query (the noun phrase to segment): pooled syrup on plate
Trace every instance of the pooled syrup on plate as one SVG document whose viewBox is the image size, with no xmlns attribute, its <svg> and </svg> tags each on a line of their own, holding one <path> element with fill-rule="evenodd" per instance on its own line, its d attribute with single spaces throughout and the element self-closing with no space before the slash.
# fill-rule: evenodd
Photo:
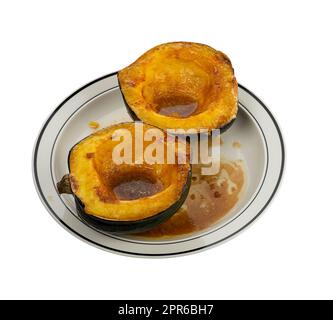
<svg viewBox="0 0 333 320">
<path fill-rule="evenodd" d="M 159 192 L 163 189 L 163 184 L 159 181 L 151 181 L 147 179 L 138 178 L 136 179 L 126 180 L 113 187 L 113 192 L 115 196 L 118 200 L 133 200 L 145 197 L 151 196 Z"/>
<path fill-rule="evenodd" d="M 221 163 L 221 167 L 220 172 L 216 175 L 208 176 L 204 176 L 200 174 L 201 165 L 193 166 L 192 182 L 188 197 L 181 209 L 168 220 L 153 229 L 137 235 L 145 237 L 169 237 L 192 233 L 208 228 L 214 224 L 222 218 L 235 206 L 239 199 L 245 184 L 245 176 L 243 167 L 240 161 Z"/>
</svg>

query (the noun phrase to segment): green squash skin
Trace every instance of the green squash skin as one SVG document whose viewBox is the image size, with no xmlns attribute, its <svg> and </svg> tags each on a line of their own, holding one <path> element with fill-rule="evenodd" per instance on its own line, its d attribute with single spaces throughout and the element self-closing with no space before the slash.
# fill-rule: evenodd
<svg viewBox="0 0 333 320">
<path fill-rule="evenodd" d="M 138 121 L 142 122 L 142 121 L 131 108 L 127 102 L 125 97 L 121 89 L 121 87 L 119 81 L 118 82 L 120 91 L 125 105 L 128 113 L 132 119 L 134 121 Z M 230 121 L 219 128 L 215 128 L 220 130 L 220 133 L 223 133 L 227 131 L 232 125 L 236 119 L 237 117 L 237 113 L 235 117 Z"/>
<path fill-rule="evenodd" d="M 125 105 L 128 113 L 132 120 L 134 121 L 138 121 L 142 122 L 142 120 L 138 118 L 134 111 L 131 108 L 127 102 L 123 93 L 120 86 L 120 82 L 119 84 L 119 88 Z"/>
<path fill-rule="evenodd" d="M 226 124 L 224 125 L 219 128 L 221 134 L 222 133 L 223 133 L 227 131 L 232 126 L 236 119 L 237 115 L 236 116 L 236 117 Z"/>
<path fill-rule="evenodd" d="M 149 230 L 162 223 L 168 219 L 174 214 L 178 211 L 185 201 L 188 195 L 190 188 L 191 182 L 192 172 L 190 169 L 187 179 L 186 183 L 182 191 L 181 197 L 167 209 L 155 215 L 141 220 L 131 221 L 122 221 L 108 220 L 91 215 L 87 214 L 84 209 L 84 205 L 80 199 L 73 194 L 75 201 L 77 210 L 80 217 L 86 222 L 97 229 L 118 234 L 132 234 L 142 232 Z"/>
</svg>

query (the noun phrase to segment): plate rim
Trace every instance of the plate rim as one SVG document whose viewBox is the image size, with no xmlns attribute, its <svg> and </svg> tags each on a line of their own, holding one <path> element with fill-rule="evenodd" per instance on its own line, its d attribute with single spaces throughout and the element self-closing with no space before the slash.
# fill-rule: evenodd
<svg viewBox="0 0 333 320">
<path fill-rule="evenodd" d="M 171 257 L 184 255 L 195 252 L 202 251 L 210 247 L 212 247 L 233 237 L 245 229 L 259 217 L 271 202 L 280 186 L 284 171 L 285 163 L 285 146 L 283 136 L 280 127 L 272 113 L 260 98 L 259 98 L 250 90 L 244 86 L 238 83 L 238 86 L 258 102 L 268 114 L 272 121 L 278 134 L 281 148 L 281 162 L 279 175 L 273 190 L 269 197 L 262 208 L 257 213 L 253 218 L 236 231 L 229 235 L 209 244 L 188 250 L 184 251 L 167 253 L 144 253 L 124 251 L 116 248 L 111 248 L 86 237 L 81 233 L 75 230 L 59 217 L 49 204 L 40 185 L 37 170 L 37 161 L 38 151 L 41 139 L 45 130 L 55 114 L 62 108 L 64 104 L 77 94 L 93 84 L 104 79 L 117 75 L 119 71 L 116 71 L 105 75 L 87 83 L 76 90 L 66 98 L 52 111 L 43 124 L 38 134 L 33 148 L 32 161 L 32 166 L 33 180 L 39 197 L 44 206 L 50 214 L 61 226 L 80 239 L 98 248 L 111 252 L 119 253 L 123 255 L 141 257 Z"/>
</svg>

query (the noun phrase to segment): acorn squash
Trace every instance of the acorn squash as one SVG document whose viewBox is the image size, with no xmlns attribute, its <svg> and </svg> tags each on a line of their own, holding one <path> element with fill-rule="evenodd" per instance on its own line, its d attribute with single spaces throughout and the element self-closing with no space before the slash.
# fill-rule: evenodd
<svg viewBox="0 0 333 320">
<path fill-rule="evenodd" d="M 135 141 L 137 133 L 134 123 L 123 123 L 108 127 L 89 136 L 73 147 L 69 154 L 69 175 L 64 177 L 58 185 L 59 193 L 72 193 L 75 197 L 76 204 L 80 216 L 91 224 L 100 229 L 115 232 L 140 232 L 153 227 L 167 219 L 177 211 L 186 199 L 190 185 L 191 177 L 191 168 L 189 160 L 189 145 L 184 140 L 185 148 L 178 148 L 179 142 L 175 149 L 175 163 L 171 164 L 166 163 L 168 136 L 164 131 L 146 124 L 141 124 L 143 135 L 150 129 L 158 130 L 159 136 L 153 141 L 161 145 L 163 149 L 163 160 L 156 163 L 146 160 L 145 154 L 152 143 L 143 139 L 142 150 L 142 162 L 136 158 L 136 145 Z M 118 153 L 124 155 L 124 150 L 131 151 L 130 162 L 120 163 L 114 160 L 115 149 L 120 147 L 121 142 L 123 151 Z M 124 130 L 131 133 L 131 140 L 125 140 L 122 136 Z"/>
<path fill-rule="evenodd" d="M 165 129 L 206 129 L 225 128 L 232 123 L 236 116 L 238 108 L 237 96 L 238 88 L 231 62 L 225 54 L 206 45 L 188 42 L 174 42 L 160 45 L 153 48 L 145 53 L 132 64 L 122 70 L 118 74 L 119 85 L 126 103 L 131 110 L 133 115 L 144 122 Z"/>
</svg>

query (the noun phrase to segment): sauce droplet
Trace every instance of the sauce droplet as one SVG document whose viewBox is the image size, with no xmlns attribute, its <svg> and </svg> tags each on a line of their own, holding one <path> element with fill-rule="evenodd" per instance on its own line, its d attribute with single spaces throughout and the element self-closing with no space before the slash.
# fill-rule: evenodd
<svg viewBox="0 0 333 320">
<path fill-rule="evenodd" d="M 236 141 L 234 142 L 233 142 L 232 146 L 237 149 L 240 149 L 241 147 L 241 146 L 240 142 Z"/>
</svg>

